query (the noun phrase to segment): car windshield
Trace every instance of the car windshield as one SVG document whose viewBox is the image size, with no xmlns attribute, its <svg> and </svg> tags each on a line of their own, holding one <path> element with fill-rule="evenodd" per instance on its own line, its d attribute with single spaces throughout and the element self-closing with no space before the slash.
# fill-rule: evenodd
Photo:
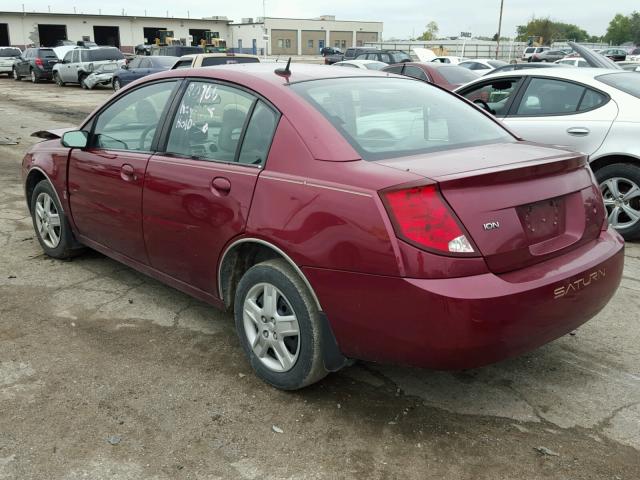
<svg viewBox="0 0 640 480">
<path fill-rule="evenodd" d="M 453 66 L 443 66 L 437 70 L 445 79 L 449 84 L 459 85 L 467 83 L 478 78 L 478 74 L 473 71 L 463 67 Z"/>
<path fill-rule="evenodd" d="M 41 58 L 52 58 L 56 59 L 58 58 L 55 53 L 52 49 L 40 49 L 37 55 Z"/>
<path fill-rule="evenodd" d="M 365 160 L 378 160 L 484 144 L 514 142 L 515 138 L 480 111 L 462 101 L 455 96 L 425 83 L 401 78 L 367 78 L 342 78 L 308 81 L 291 84 L 291 88 L 324 115 Z"/>
<path fill-rule="evenodd" d="M 640 99 L 640 77 L 637 72 L 625 72 L 623 73 L 612 73 L 598 76 L 596 79 L 601 82 L 634 96 Z"/>
<path fill-rule="evenodd" d="M 0 48 L 0 57 L 17 57 L 21 55 L 21 51 L 17 48 Z"/>
<path fill-rule="evenodd" d="M 88 61 L 99 61 L 116 60 L 120 60 L 124 59 L 124 55 L 118 49 L 114 48 L 107 48 L 103 49 L 99 48 L 97 49 L 92 49 L 88 50 Z"/>
</svg>

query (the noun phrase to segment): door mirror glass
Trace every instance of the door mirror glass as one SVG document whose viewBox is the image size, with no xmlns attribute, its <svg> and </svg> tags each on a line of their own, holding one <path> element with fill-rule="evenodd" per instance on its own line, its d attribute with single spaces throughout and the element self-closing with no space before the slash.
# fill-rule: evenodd
<svg viewBox="0 0 640 480">
<path fill-rule="evenodd" d="M 61 140 L 62 145 L 68 148 L 79 148 L 81 149 L 87 146 L 88 137 L 87 132 L 79 130 L 73 131 L 66 132 L 63 136 Z"/>
</svg>

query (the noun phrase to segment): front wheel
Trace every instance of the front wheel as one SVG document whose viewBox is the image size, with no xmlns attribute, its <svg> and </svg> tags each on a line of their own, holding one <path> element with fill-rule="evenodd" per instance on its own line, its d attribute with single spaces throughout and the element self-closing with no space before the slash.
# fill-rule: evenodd
<svg viewBox="0 0 640 480">
<path fill-rule="evenodd" d="M 264 381 L 279 389 L 293 390 L 302 388 L 320 380 L 328 373 L 323 364 L 323 338 L 320 316 L 314 301 L 304 282 L 287 262 L 281 259 L 264 261 L 252 267 L 244 274 L 237 287 L 234 303 L 234 312 L 236 328 L 242 347 L 257 375 Z"/>
<path fill-rule="evenodd" d="M 69 258 L 79 251 L 74 248 L 73 235 L 65 215 L 52 186 L 47 180 L 42 180 L 36 185 L 31 198 L 31 212 L 34 228 L 39 242 L 46 255 L 54 258 L 63 259 Z"/>
<path fill-rule="evenodd" d="M 21 76 L 18 73 L 17 68 L 14 67 L 12 70 L 12 73 L 14 80 L 19 81 L 21 80 Z"/>
<path fill-rule="evenodd" d="M 117 91 L 121 89 L 121 83 L 119 79 L 118 78 L 114 78 L 116 79 L 113 79 L 112 86 L 114 91 Z"/>
<path fill-rule="evenodd" d="M 79 82 L 80 86 L 84 89 L 89 89 L 88 85 L 85 82 L 87 75 L 86 74 L 82 74 L 79 78 Z"/>
<path fill-rule="evenodd" d="M 640 238 L 640 166 L 619 163 L 608 165 L 596 171 L 595 175 L 602 193 L 608 217 L 609 224 L 613 227 L 627 240 Z"/>
</svg>

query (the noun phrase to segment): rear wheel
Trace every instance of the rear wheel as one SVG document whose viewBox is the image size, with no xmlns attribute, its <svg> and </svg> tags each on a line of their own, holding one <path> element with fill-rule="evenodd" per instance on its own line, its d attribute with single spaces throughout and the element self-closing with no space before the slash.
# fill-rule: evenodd
<svg viewBox="0 0 640 480">
<path fill-rule="evenodd" d="M 39 82 L 39 78 L 36 73 L 35 70 L 31 69 L 30 72 L 30 79 L 32 83 L 37 83 Z"/>
<path fill-rule="evenodd" d="M 14 80 L 19 81 L 21 80 L 21 76 L 18 73 L 17 68 L 14 67 L 12 71 L 12 73 Z"/>
<path fill-rule="evenodd" d="M 248 270 L 238 284 L 234 304 L 234 313 L 237 332 L 244 351 L 257 375 L 266 382 L 280 389 L 293 390 L 305 387 L 322 379 L 328 373 L 324 366 L 321 320 L 313 298 L 302 280 L 288 263 L 280 258 L 259 263 Z"/>
<path fill-rule="evenodd" d="M 620 163 L 606 166 L 596 171 L 595 175 L 601 190 L 607 212 L 609 223 L 614 228 L 627 240 L 635 239 L 640 237 L 640 167 L 634 165 Z"/>
<path fill-rule="evenodd" d="M 65 85 L 65 84 L 60 77 L 58 72 L 54 72 L 53 75 L 53 79 L 58 86 L 61 87 Z"/>
<path fill-rule="evenodd" d="M 88 85 L 86 85 L 85 81 L 87 77 L 87 75 L 85 74 L 81 74 L 79 77 L 79 82 L 80 86 L 84 89 L 88 89 L 89 88 Z"/>
</svg>

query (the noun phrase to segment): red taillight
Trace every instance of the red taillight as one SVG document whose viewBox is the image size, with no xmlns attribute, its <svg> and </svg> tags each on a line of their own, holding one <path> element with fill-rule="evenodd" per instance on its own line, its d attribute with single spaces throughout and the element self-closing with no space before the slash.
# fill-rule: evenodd
<svg viewBox="0 0 640 480">
<path fill-rule="evenodd" d="M 43 63 L 42 59 L 37 57 L 36 59 L 35 57 L 35 65 L 41 68 L 42 68 L 44 64 Z"/>
<path fill-rule="evenodd" d="M 469 254 L 475 252 L 469 240 L 460 226 L 454 214 L 442 198 L 435 184 L 383 192 L 383 198 L 393 222 L 397 235 L 419 247 L 446 253 L 463 254 Z"/>
</svg>

